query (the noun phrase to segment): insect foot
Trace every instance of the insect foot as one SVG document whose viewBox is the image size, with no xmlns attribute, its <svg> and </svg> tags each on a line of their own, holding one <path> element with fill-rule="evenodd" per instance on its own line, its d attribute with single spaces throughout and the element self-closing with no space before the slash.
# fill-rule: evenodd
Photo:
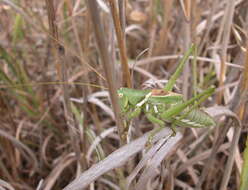
<svg viewBox="0 0 248 190">
<path fill-rule="evenodd" d="M 177 131 L 176 126 L 177 125 L 172 124 L 171 128 L 172 132 L 171 136 L 176 136 Z"/>
</svg>

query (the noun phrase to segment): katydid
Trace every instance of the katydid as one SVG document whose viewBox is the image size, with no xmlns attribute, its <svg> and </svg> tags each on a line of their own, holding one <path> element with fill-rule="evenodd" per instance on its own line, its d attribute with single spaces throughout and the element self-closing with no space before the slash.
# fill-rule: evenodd
<svg viewBox="0 0 248 190">
<path fill-rule="evenodd" d="M 208 114 L 201 110 L 196 107 L 214 93 L 214 88 L 210 88 L 206 90 L 187 101 L 184 101 L 182 94 L 172 92 L 172 89 L 176 81 L 183 69 L 185 63 L 191 54 L 194 49 L 193 45 L 185 54 L 175 72 L 170 79 L 163 89 L 158 89 L 140 90 L 128 88 L 119 88 L 118 93 L 121 110 L 126 120 L 129 121 L 138 116 L 139 116 L 142 111 L 146 116 L 149 121 L 160 125 L 159 129 L 154 130 L 154 134 L 164 127 L 166 122 L 172 123 L 172 129 L 175 135 L 174 126 L 196 127 L 194 128 L 205 127 L 209 127 L 215 125 L 214 121 Z"/>
</svg>

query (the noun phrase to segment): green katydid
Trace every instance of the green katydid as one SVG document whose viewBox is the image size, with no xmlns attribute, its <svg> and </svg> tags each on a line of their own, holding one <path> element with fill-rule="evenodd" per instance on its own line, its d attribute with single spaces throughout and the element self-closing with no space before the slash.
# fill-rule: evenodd
<svg viewBox="0 0 248 190">
<path fill-rule="evenodd" d="M 122 113 L 123 113 L 126 120 L 129 121 L 134 118 L 140 115 L 141 112 L 144 112 L 148 120 L 152 122 L 160 125 L 160 129 L 154 130 L 154 134 L 156 133 L 164 127 L 166 122 L 172 123 L 172 128 L 175 134 L 174 126 L 197 127 L 207 127 L 215 125 L 214 121 L 208 114 L 201 110 L 196 107 L 214 93 L 214 87 L 210 88 L 199 94 L 187 101 L 184 101 L 182 95 L 171 91 L 177 79 L 181 73 L 184 65 L 194 49 L 193 45 L 185 54 L 175 72 L 170 79 L 163 89 L 158 89 L 140 90 L 128 88 L 120 88 L 118 91 L 119 100 Z"/>
</svg>

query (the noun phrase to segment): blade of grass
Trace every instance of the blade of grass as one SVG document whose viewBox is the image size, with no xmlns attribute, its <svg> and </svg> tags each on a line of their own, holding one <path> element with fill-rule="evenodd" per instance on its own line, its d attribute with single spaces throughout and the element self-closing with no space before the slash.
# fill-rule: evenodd
<svg viewBox="0 0 248 190">
<path fill-rule="evenodd" d="M 17 14 L 15 18 L 15 20 L 12 36 L 13 36 L 13 40 L 14 44 L 18 42 L 19 40 L 23 39 L 24 36 L 23 25 L 24 22 L 22 16 L 19 14 Z"/>
</svg>

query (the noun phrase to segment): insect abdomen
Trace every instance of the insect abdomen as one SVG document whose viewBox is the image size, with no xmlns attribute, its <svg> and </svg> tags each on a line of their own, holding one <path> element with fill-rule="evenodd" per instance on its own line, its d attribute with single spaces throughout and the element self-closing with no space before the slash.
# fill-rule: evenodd
<svg viewBox="0 0 248 190">
<path fill-rule="evenodd" d="M 205 112 L 201 110 L 197 109 L 193 109 L 195 110 L 190 111 L 185 117 L 177 116 L 173 119 L 177 120 L 175 121 L 176 125 L 188 127 L 192 127 L 197 128 L 207 127 L 214 126 L 215 124 L 214 120 Z M 184 114 L 186 113 L 181 113 Z"/>
</svg>

